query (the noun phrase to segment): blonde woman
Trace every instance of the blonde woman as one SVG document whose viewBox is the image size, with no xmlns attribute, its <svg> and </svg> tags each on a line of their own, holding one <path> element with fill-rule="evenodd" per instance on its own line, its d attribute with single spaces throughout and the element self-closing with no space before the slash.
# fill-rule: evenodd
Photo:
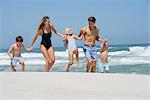
<svg viewBox="0 0 150 100">
<path fill-rule="evenodd" d="M 38 36 L 42 36 L 42 40 L 40 44 L 41 51 L 46 61 L 45 66 L 45 72 L 49 72 L 49 70 L 55 62 L 55 59 L 54 50 L 52 46 L 51 39 L 52 32 L 50 31 L 52 31 L 56 34 L 62 38 L 63 38 L 63 35 L 57 31 L 56 30 L 52 24 L 50 22 L 50 18 L 48 16 L 44 16 L 42 19 L 40 24 L 39 25 L 37 32 L 34 37 L 30 46 L 30 48 L 31 50 L 34 43 Z"/>
</svg>

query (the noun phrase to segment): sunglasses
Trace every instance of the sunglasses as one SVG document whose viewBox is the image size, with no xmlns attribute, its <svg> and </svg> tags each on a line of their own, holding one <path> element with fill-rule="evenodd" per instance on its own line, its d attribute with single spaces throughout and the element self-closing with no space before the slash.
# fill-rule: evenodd
<svg viewBox="0 0 150 100">
<path fill-rule="evenodd" d="M 73 35 L 71 34 L 65 34 L 71 36 Z"/>
</svg>

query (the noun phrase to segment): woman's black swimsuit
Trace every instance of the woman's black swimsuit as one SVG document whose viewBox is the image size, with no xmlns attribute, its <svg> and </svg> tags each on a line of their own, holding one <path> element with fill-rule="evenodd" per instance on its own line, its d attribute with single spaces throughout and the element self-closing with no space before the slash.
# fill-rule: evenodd
<svg viewBox="0 0 150 100">
<path fill-rule="evenodd" d="M 51 31 L 48 33 L 44 33 L 43 31 L 41 44 L 44 45 L 47 50 L 52 46 L 51 39 L 51 33 L 52 35 Z"/>
</svg>

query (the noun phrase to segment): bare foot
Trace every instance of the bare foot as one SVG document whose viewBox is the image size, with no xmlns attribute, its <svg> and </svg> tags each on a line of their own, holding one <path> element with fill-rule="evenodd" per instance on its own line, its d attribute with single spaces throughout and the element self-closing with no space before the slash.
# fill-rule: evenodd
<svg viewBox="0 0 150 100">
<path fill-rule="evenodd" d="M 16 72 L 16 70 L 13 66 L 12 68 L 12 71 L 15 72 Z"/>
<path fill-rule="evenodd" d="M 77 62 L 77 66 L 79 67 L 79 62 Z"/>
<path fill-rule="evenodd" d="M 69 72 L 69 67 L 67 67 L 66 72 Z"/>
<path fill-rule="evenodd" d="M 66 71 L 67 72 L 69 72 L 68 68 Z"/>
<path fill-rule="evenodd" d="M 104 73 L 109 73 L 109 70 L 105 70 Z"/>
</svg>

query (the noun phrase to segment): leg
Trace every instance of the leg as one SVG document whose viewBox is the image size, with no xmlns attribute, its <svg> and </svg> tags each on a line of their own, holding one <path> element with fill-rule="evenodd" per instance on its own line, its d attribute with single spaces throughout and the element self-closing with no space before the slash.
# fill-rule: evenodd
<svg viewBox="0 0 150 100">
<path fill-rule="evenodd" d="M 79 66 L 79 56 L 78 49 L 75 49 L 76 61 L 78 68 Z"/>
<path fill-rule="evenodd" d="M 105 70 L 104 73 L 109 73 L 109 70 Z"/>
<path fill-rule="evenodd" d="M 96 67 L 97 55 L 97 48 L 95 46 L 91 48 L 91 53 L 92 63 L 92 67 L 91 72 L 96 72 Z"/>
<path fill-rule="evenodd" d="M 104 73 L 104 64 L 102 63 L 103 64 L 99 66 L 100 68 L 100 73 Z"/>
<path fill-rule="evenodd" d="M 73 63 L 73 52 L 69 51 L 68 52 L 68 53 L 70 61 L 67 67 L 67 70 L 65 71 L 69 72 L 69 69 L 70 67 Z"/>
<path fill-rule="evenodd" d="M 49 62 L 50 58 L 46 49 L 45 46 L 41 45 L 41 51 L 46 61 L 45 66 L 45 72 L 49 72 Z"/>
<path fill-rule="evenodd" d="M 16 72 L 15 66 L 11 66 L 12 71 L 15 72 Z"/>
<path fill-rule="evenodd" d="M 91 72 L 96 72 L 96 62 L 94 61 L 92 61 L 92 67 Z"/>
<path fill-rule="evenodd" d="M 90 65 L 91 64 L 87 63 L 86 68 L 86 72 L 89 72 Z"/>
<path fill-rule="evenodd" d="M 16 67 L 17 61 L 14 57 L 11 61 L 11 68 L 13 72 L 16 72 L 15 65 Z"/>
<path fill-rule="evenodd" d="M 22 57 L 18 57 L 18 61 L 21 65 L 22 69 L 22 73 L 24 71 L 25 67 L 24 61 Z"/>
<path fill-rule="evenodd" d="M 86 72 L 90 72 L 92 64 L 92 59 L 93 58 L 89 57 L 87 59 L 87 63 L 88 61 L 86 68 L 87 66 Z"/>
<path fill-rule="evenodd" d="M 49 63 L 49 68 L 48 66 L 49 70 L 55 62 L 55 59 L 54 50 L 51 46 L 48 50 L 48 54 L 50 58 Z"/>
<path fill-rule="evenodd" d="M 25 65 L 23 61 L 21 62 L 20 63 L 22 67 L 22 71 L 23 73 L 25 69 Z"/>
<path fill-rule="evenodd" d="M 105 63 L 105 68 L 104 72 L 107 73 L 109 73 L 109 67 L 107 63 Z"/>
<path fill-rule="evenodd" d="M 83 49 L 85 55 L 87 60 L 86 71 L 87 72 L 89 72 L 90 68 L 91 70 L 92 60 L 93 62 L 91 55 L 90 51 L 91 52 L 90 50 L 91 48 L 87 46 L 84 46 Z"/>
</svg>

